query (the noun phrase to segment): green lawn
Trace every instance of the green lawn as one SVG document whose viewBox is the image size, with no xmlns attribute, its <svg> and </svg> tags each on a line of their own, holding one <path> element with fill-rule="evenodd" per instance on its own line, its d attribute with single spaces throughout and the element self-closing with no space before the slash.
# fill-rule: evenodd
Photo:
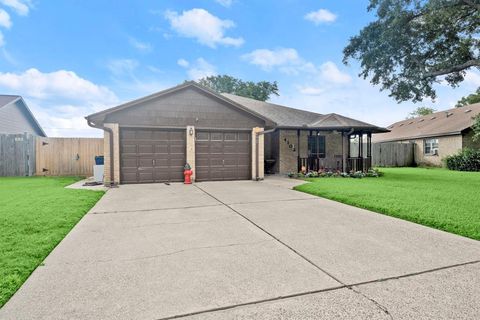
<svg viewBox="0 0 480 320">
<path fill-rule="evenodd" d="M 0 177 L 0 307 L 3 306 L 35 269 L 83 216 L 102 196 L 103 192 L 67 189 L 63 187 L 81 179 L 74 177 L 51 178 L 47 177 Z"/>
<path fill-rule="evenodd" d="M 407 168 L 382 168 L 384 176 L 379 178 L 350 179 L 346 178 L 326 178 L 308 179 L 309 183 L 298 186 L 294 189 L 301 191 L 399 218 L 475 239 L 480 240 L 480 172 L 460 172 L 441 169 Z"/>
</svg>

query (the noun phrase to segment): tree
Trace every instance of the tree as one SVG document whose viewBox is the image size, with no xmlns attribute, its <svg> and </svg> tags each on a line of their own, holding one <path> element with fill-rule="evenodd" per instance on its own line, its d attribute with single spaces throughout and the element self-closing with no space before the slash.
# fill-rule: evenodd
<svg viewBox="0 0 480 320">
<path fill-rule="evenodd" d="M 474 120 L 474 123 L 471 128 L 473 129 L 473 141 L 479 141 L 480 143 L 480 114 L 477 114 L 477 115 Z"/>
<path fill-rule="evenodd" d="M 480 101 L 480 86 L 475 92 L 465 97 L 463 97 L 457 102 L 456 107 L 461 107 L 475 103 L 479 103 Z"/>
<path fill-rule="evenodd" d="M 408 114 L 410 115 L 406 118 L 408 119 L 428 115 L 433 113 L 437 111 L 436 110 L 432 108 L 428 107 L 418 107 L 412 112 Z"/>
<path fill-rule="evenodd" d="M 244 81 L 228 75 L 217 75 L 203 78 L 198 81 L 201 85 L 208 87 L 220 93 L 229 93 L 262 101 L 268 100 L 272 94 L 279 96 L 277 82 L 259 81 L 261 82 Z"/>
<path fill-rule="evenodd" d="M 368 11 L 376 10 L 376 19 L 361 30 L 359 34 L 351 38 L 344 50 L 343 62 L 347 64 L 352 58 L 361 62 L 361 71 L 359 75 L 365 79 L 369 78 L 372 84 L 381 86 L 381 90 L 389 90 L 391 96 L 399 102 L 410 100 L 417 102 L 427 97 L 434 99 L 436 95 L 433 85 L 443 79 L 453 88 L 463 81 L 467 70 L 476 68 L 480 70 L 480 0 L 370 0 Z"/>
</svg>

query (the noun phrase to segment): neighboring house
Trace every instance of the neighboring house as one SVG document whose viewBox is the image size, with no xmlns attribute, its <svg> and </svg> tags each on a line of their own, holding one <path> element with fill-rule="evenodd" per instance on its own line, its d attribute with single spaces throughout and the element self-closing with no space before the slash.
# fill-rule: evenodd
<svg viewBox="0 0 480 320">
<path fill-rule="evenodd" d="M 0 95 L 0 134 L 19 134 L 28 133 L 37 136 L 47 137 L 45 133 L 22 98 L 22 97 L 14 95 Z"/>
<path fill-rule="evenodd" d="M 473 125 L 475 116 L 480 113 L 480 103 L 459 107 L 420 117 L 405 120 L 395 123 L 387 127 L 391 132 L 379 134 L 375 134 L 372 139 L 373 142 L 415 142 L 414 158 L 416 163 L 420 165 L 428 165 L 441 166 L 443 157 L 456 153 L 460 150 L 467 147 L 472 148 L 480 148 L 480 142 L 474 142 L 472 138 L 473 134 L 471 127 Z"/>
<path fill-rule="evenodd" d="M 301 170 L 368 170 L 371 165 L 371 134 L 389 130 L 335 114 L 322 115 L 228 94 L 220 94 L 193 82 L 186 83 L 122 105 L 90 115 L 86 117 L 90 126 L 105 130 L 105 183 L 130 183 L 183 181 L 183 165 L 188 162 L 193 169 L 195 181 L 222 180 L 261 179 L 264 175 L 264 162 L 269 172 L 284 174 Z"/>
</svg>

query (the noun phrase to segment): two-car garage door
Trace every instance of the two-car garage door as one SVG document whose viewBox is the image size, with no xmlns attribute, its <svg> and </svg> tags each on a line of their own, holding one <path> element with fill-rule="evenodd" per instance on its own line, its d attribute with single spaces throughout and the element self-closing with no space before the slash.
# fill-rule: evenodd
<svg viewBox="0 0 480 320">
<path fill-rule="evenodd" d="M 154 182 L 183 181 L 183 167 L 186 162 L 186 130 L 121 128 L 120 133 L 120 163 L 121 183 L 150 183 Z M 196 181 L 223 180 L 242 180 L 251 178 L 251 149 L 250 132 L 244 131 L 215 131 L 197 130 L 195 141 Z"/>
</svg>

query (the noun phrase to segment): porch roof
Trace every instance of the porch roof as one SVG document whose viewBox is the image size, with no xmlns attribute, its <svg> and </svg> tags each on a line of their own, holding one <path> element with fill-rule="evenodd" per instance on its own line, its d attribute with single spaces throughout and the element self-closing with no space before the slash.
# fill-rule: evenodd
<svg viewBox="0 0 480 320">
<path fill-rule="evenodd" d="M 321 114 L 270 103 L 226 93 L 222 93 L 222 95 L 251 110 L 260 114 L 276 123 L 278 128 L 314 129 L 321 130 L 348 130 L 353 129 L 358 130 L 362 130 L 374 133 L 389 132 L 389 130 L 374 125 L 333 113 L 327 114 Z"/>
</svg>

